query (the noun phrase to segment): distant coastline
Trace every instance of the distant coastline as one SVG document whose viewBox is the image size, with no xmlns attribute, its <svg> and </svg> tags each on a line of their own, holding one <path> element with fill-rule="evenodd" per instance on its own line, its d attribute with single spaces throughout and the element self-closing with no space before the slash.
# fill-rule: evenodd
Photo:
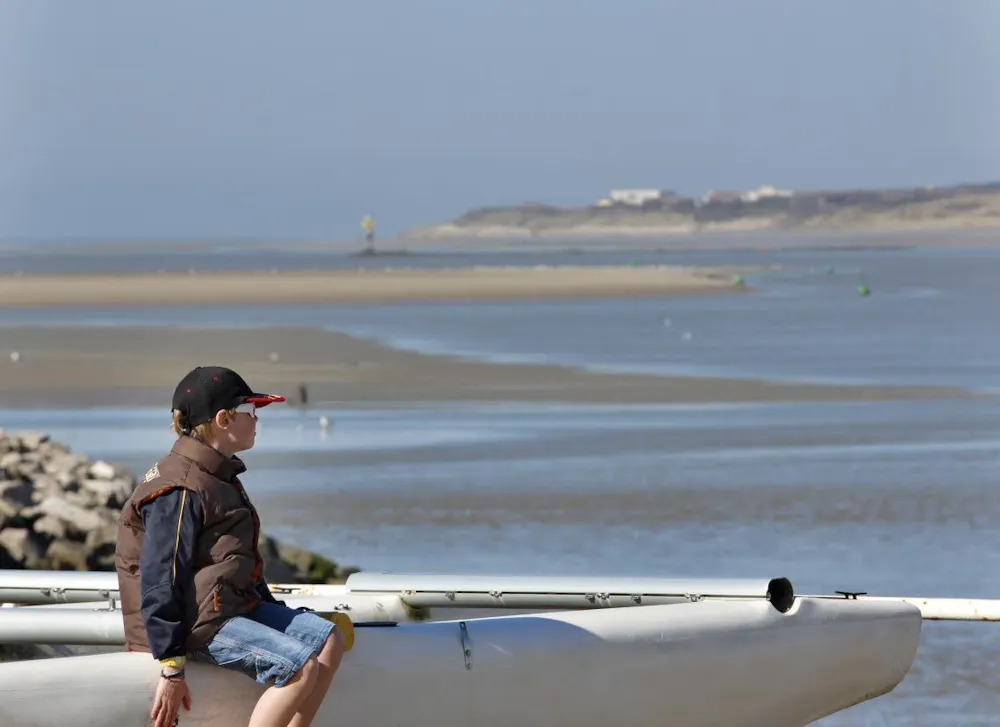
<svg viewBox="0 0 1000 727">
<path fill-rule="evenodd" d="M 607 197 L 585 206 L 561 207 L 532 202 L 514 206 L 472 209 L 451 222 L 409 229 L 402 237 L 418 240 L 445 240 L 459 238 L 504 239 L 533 239 L 607 236 L 636 237 L 777 231 L 807 233 L 836 232 L 887 232 L 968 229 L 1000 229 L 1000 181 L 994 183 L 903 188 L 785 191 L 767 187 L 745 191 L 714 191 L 696 198 L 655 190 L 615 190 Z"/>
</svg>

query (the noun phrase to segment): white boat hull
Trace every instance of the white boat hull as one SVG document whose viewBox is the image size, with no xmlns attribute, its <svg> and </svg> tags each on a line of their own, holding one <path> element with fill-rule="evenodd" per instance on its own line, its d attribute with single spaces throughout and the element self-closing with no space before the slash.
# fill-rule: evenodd
<svg viewBox="0 0 1000 727">
<path fill-rule="evenodd" d="M 905 676 L 916 653 L 921 627 L 920 610 L 908 604 L 825 599 L 801 599 L 785 614 L 765 602 L 716 602 L 522 615 L 358 629 L 354 649 L 348 653 L 315 725 L 370 727 L 433 725 L 440 727 L 540 725 L 547 727 L 603 727 L 615 723 L 680 727 L 741 726 L 797 727 L 892 690 Z M 75 727 L 132 727 L 147 720 L 159 670 L 147 654 L 115 653 L 0 664 L 0 726 L 19 727 L 71 724 Z M 180 725 L 223 727 L 246 724 L 261 687 L 239 673 L 192 663 L 188 673 L 194 708 L 182 714 Z M 460 623 L 467 624 L 468 658 L 463 648 Z"/>
</svg>

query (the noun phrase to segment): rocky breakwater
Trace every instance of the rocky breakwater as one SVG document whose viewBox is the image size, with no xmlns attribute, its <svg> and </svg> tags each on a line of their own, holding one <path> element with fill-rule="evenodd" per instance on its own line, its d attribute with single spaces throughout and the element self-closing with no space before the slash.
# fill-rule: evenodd
<svg viewBox="0 0 1000 727">
<path fill-rule="evenodd" d="M 118 514 L 138 482 L 132 474 L 122 467 L 100 460 L 93 461 L 42 433 L 7 434 L 0 430 L 0 569 L 113 570 Z M 267 579 L 271 582 L 319 583 L 340 581 L 356 568 L 342 569 L 334 562 L 306 550 L 282 544 L 264 535 L 261 545 Z"/>
</svg>

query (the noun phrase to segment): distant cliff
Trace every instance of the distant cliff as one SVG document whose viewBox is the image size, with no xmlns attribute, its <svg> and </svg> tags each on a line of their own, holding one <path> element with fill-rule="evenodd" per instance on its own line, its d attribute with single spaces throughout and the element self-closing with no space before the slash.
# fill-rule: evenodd
<svg viewBox="0 0 1000 727">
<path fill-rule="evenodd" d="M 814 190 L 771 196 L 719 192 L 699 199 L 669 194 L 638 205 L 612 202 L 578 207 L 557 207 L 537 203 L 471 210 L 452 222 L 410 230 L 405 236 L 419 238 L 626 235 L 659 235 L 771 229 L 776 230 L 857 231 L 1000 227 L 1000 182 L 987 184 L 889 189 Z"/>
</svg>

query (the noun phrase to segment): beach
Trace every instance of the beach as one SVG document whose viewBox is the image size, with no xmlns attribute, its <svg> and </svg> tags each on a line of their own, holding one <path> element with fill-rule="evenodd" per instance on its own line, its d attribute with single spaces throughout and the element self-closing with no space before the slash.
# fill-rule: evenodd
<svg viewBox="0 0 1000 727">
<path fill-rule="evenodd" d="M 180 373 L 196 365 L 222 362 L 243 372 L 248 378 L 296 403 L 304 386 L 310 402 L 367 407 L 394 402 L 502 402 L 535 401 L 626 404 L 814 401 L 878 401 L 967 397 L 970 391 L 957 386 L 815 383 L 764 377 L 679 375 L 603 372 L 563 363 L 501 363 L 477 357 L 400 349 L 375 340 L 296 321 L 241 320 L 240 307 L 259 311 L 288 306 L 431 305 L 424 313 L 433 318 L 436 305 L 526 302 L 545 307 L 547 301 L 662 300 L 754 294 L 738 274 L 767 271 L 768 266 L 562 265 L 472 265 L 462 268 L 411 268 L 242 271 L 151 273 L 133 272 L 0 275 L 0 305 L 9 323 L 0 323 L 0 407 L 145 406 L 166 402 Z M 175 310 L 177 317 L 165 325 L 11 325 L 21 311 L 76 308 L 112 311 Z M 241 322 L 236 326 L 221 324 L 211 313 L 225 310 L 223 319 Z"/>
<path fill-rule="evenodd" d="M 61 327 L 0 327 L 4 355 L 0 360 L 0 408 L 36 407 L 154 406 L 166 403 L 179 376 L 196 365 L 221 362 L 240 371 L 257 386 L 297 402 L 299 385 L 306 385 L 310 401 L 360 406 L 399 402 L 499 402 L 538 401 L 623 404 L 796 401 L 865 401 L 965 397 L 961 389 L 941 386 L 859 386 L 789 383 L 704 377 L 637 375 L 594 372 L 566 366 L 527 364 L 502 364 L 404 351 L 345 334 L 308 328 L 216 329 L 117 326 L 85 328 Z M 177 325 L 198 326 L 198 310 L 194 311 Z"/>
</svg>

